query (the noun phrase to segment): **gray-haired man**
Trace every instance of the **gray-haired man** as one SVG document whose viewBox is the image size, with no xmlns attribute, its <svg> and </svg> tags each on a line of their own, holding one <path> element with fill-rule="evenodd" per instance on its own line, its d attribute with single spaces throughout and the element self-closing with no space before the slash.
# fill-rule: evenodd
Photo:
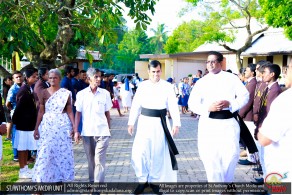
<svg viewBox="0 0 292 195">
<path fill-rule="evenodd" d="M 81 135 L 83 140 L 84 149 L 88 160 L 89 182 L 104 182 L 105 174 L 106 151 L 109 144 L 109 140 L 111 135 L 109 130 L 110 126 L 110 115 L 109 110 L 111 109 L 112 105 L 110 94 L 107 90 L 100 88 L 99 87 L 101 79 L 101 73 L 98 69 L 90 68 L 87 71 L 87 75 L 89 82 L 89 87 L 82 90 L 77 94 L 75 105 L 76 109 L 74 132 L 74 137 L 76 142 L 78 143 L 79 136 L 78 127 L 80 121 L 80 117 L 82 114 L 82 131 Z"/>
</svg>

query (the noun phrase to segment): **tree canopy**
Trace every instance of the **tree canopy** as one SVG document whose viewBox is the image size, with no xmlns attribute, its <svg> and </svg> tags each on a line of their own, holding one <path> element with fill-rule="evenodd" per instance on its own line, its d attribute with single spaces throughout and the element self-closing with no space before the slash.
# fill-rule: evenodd
<svg viewBox="0 0 292 195">
<path fill-rule="evenodd" d="M 206 11 L 202 14 L 205 18 L 204 25 L 202 29 L 203 35 L 201 39 L 207 42 L 215 42 L 222 46 L 226 49 L 235 53 L 236 53 L 236 60 L 238 67 L 242 67 L 240 57 L 241 53 L 251 46 L 252 42 L 254 36 L 267 30 L 268 26 L 262 25 L 262 28 L 257 29 L 253 29 L 251 22 L 253 18 L 257 20 L 258 24 L 263 22 L 264 14 L 259 5 L 257 0 L 221 0 L 216 2 L 212 1 L 190 0 L 185 0 L 190 3 L 197 7 L 200 3 L 204 4 Z M 245 29 L 246 33 L 245 41 L 242 42 L 241 46 L 237 48 L 233 47 L 231 43 L 235 41 L 236 37 L 236 33 L 241 29 Z M 244 22 L 240 24 L 233 22 L 237 19 L 244 19 Z"/>
<path fill-rule="evenodd" d="M 157 54 L 165 53 L 164 52 L 164 47 L 168 38 L 167 33 L 167 31 L 165 31 L 165 24 L 158 24 L 157 27 L 157 29 L 152 28 L 150 29 L 154 34 L 155 35 L 151 37 L 150 40 L 153 45 L 155 45 L 155 49 L 154 53 Z"/>
<path fill-rule="evenodd" d="M 126 32 L 124 36 L 122 41 L 118 44 L 118 49 L 114 59 L 115 64 L 113 65 L 115 69 L 119 70 L 121 72 L 130 73 L 134 73 L 134 68 L 135 60 L 139 60 L 139 54 L 146 53 L 152 53 L 154 50 L 154 45 L 150 45 L 150 40 L 147 35 L 143 30 L 131 30 L 128 32 Z"/>
<path fill-rule="evenodd" d="M 266 22 L 270 25 L 274 27 L 283 27 L 288 38 L 292 39 L 292 1 L 290 0 L 259 0 L 261 6 L 265 15 Z"/>
<path fill-rule="evenodd" d="M 191 52 L 199 46 L 205 42 L 202 38 L 203 34 L 202 29 L 204 22 L 192 20 L 192 21 L 183 23 L 174 30 L 172 34 L 168 39 L 166 43 L 165 48 L 166 53 L 173 54 L 171 53 L 186 52 Z"/>
<path fill-rule="evenodd" d="M 41 1 L 35 0 L 6 0 L 1 2 L 0 7 L 0 12 L 1 16 L 0 21 L 0 49 L 3 54 L 11 55 L 12 51 L 16 50 L 26 55 L 29 60 L 35 65 L 42 63 L 53 64 L 58 54 L 62 55 L 62 62 L 66 63 L 76 56 L 77 49 L 82 45 L 86 47 L 96 48 L 100 46 L 107 45 L 117 41 L 119 28 L 122 23 L 122 5 L 129 8 L 128 15 L 136 22 L 137 28 L 145 29 L 151 20 L 146 13 L 149 9 L 153 15 L 156 0 L 118 0 L 114 1 L 110 0 L 45 0 Z"/>
</svg>

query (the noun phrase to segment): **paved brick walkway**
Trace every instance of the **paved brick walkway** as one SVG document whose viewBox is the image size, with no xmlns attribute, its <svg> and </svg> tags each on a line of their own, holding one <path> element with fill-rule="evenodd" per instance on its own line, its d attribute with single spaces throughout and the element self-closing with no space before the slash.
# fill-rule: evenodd
<svg viewBox="0 0 292 195">
<path fill-rule="evenodd" d="M 137 182 L 134 171 L 130 163 L 132 146 L 134 138 L 128 135 L 127 130 L 128 115 L 127 114 L 123 117 L 119 117 L 116 110 L 112 110 L 111 113 L 111 132 L 112 136 L 110 142 L 107 152 L 106 171 L 106 182 Z M 191 114 L 181 115 L 181 122 L 182 124 L 179 135 L 174 139 L 180 154 L 176 156 L 177 158 L 179 168 L 178 175 L 178 182 L 206 182 L 207 180 L 204 168 L 198 154 L 197 143 L 197 123 L 199 122 L 189 115 Z M 88 169 L 86 156 L 83 147 L 82 143 L 76 144 L 74 142 L 75 172 L 75 182 L 88 182 Z M 250 182 L 254 176 L 254 172 L 251 170 L 252 166 L 247 166 L 237 165 L 235 175 L 235 182 Z M 31 180 L 19 180 L 19 182 L 28 182 Z"/>
<path fill-rule="evenodd" d="M 134 138 L 128 135 L 127 130 L 128 115 L 122 117 L 118 117 L 116 109 L 111 112 L 111 128 L 112 126 L 111 132 L 112 136 L 110 142 L 107 153 L 106 174 L 106 182 L 137 182 L 134 171 L 130 163 L 131 155 L 131 150 Z M 175 138 L 175 142 L 178 148 L 180 154 L 176 156 L 179 165 L 178 178 L 178 182 L 202 182 L 207 181 L 204 168 L 198 154 L 197 143 L 197 125 L 198 121 L 188 115 L 181 115 L 182 126 L 179 135 Z M 76 172 L 75 181 L 88 181 L 87 164 L 86 156 L 83 150 L 83 144 L 74 144 L 75 164 L 75 170 Z M 235 182 L 247 182 L 251 181 L 254 172 L 250 170 L 251 166 L 236 165 Z"/>
</svg>

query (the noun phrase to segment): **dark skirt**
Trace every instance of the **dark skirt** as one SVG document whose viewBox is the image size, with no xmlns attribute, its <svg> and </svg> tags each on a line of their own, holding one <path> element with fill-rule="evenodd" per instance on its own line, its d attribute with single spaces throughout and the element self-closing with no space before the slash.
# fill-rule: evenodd
<svg viewBox="0 0 292 195">
<path fill-rule="evenodd" d="M 180 96 L 178 101 L 178 105 L 183 106 L 187 106 L 188 104 L 189 95 L 185 95 L 182 99 L 182 96 Z"/>
</svg>

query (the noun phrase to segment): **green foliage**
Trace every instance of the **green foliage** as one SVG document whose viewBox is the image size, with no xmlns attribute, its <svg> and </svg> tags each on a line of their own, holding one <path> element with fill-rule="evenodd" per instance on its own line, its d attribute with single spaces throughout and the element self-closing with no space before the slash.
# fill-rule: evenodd
<svg viewBox="0 0 292 195">
<path fill-rule="evenodd" d="M 122 18 L 122 4 L 129 8 L 129 16 L 137 22 L 137 27 L 141 29 L 145 29 L 151 20 L 146 13 L 149 9 L 154 14 L 154 6 L 157 0 L 119 0 L 115 1 L 109 0 L 98 1 L 78 0 L 69 0 L 65 1 L 53 0 L 37 1 L 39 0 L 21 0 L 17 1 L 11 0 L 6 0 L 1 2 L 0 7 L 0 52 L 10 57 L 13 50 L 19 51 L 27 56 L 30 61 L 38 63 L 36 60 L 40 59 L 49 62 L 54 62 L 58 53 L 61 53 L 63 62 L 69 61 L 76 56 L 76 51 L 81 45 L 95 48 L 112 44 L 117 42 L 121 37 L 117 29 L 125 22 Z"/>
<path fill-rule="evenodd" d="M 154 34 L 155 35 L 150 38 L 150 42 L 155 46 L 155 50 L 154 53 L 156 54 L 160 54 L 164 53 L 164 46 L 166 43 L 167 38 L 168 40 L 167 31 L 165 31 L 165 24 L 158 24 L 157 29 L 153 29 L 153 27 L 151 30 Z"/>
<path fill-rule="evenodd" d="M 200 38 L 200 40 L 208 42 L 216 42 L 220 44 L 225 43 L 230 43 L 235 40 L 235 36 L 237 29 L 242 28 L 250 28 L 247 26 L 247 22 L 240 25 L 234 23 L 233 21 L 237 19 L 244 18 L 246 19 L 246 21 L 253 17 L 260 21 L 262 20 L 263 16 L 263 12 L 258 4 L 256 0 L 221 0 L 219 4 L 212 2 L 206 2 L 198 0 L 186 0 L 186 1 L 194 4 L 196 7 L 198 3 L 203 4 L 206 9 L 202 14 L 205 18 L 203 26 L 202 24 L 202 29 L 200 29 L 203 34 Z"/>
<path fill-rule="evenodd" d="M 11 141 L 5 141 L 6 136 L 2 136 L 3 148 L 3 157 L 0 168 L 1 178 L 1 182 L 14 182 L 18 180 L 19 167 L 19 163 L 13 161 L 13 157 L 12 146 Z"/>
<path fill-rule="evenodd" d="M 88 61 L 89 61 L 90 65 L 92 65 L 94 58 L 92 55 L 93 54 L 91 54 L 87 52 L 86 52 L 85 56 Z"/>
<path fill-rule="evenodd" d="M 133 73 L 134 71 L 135 60 L 139 60 L 139 54 L 152 53 L 154 48 L 150 43 L 150 41 L 147 35 L 144 31 L 140 30 L 132 30 L 130 31 L 125 33 L 125 34 L 122 41 L 118 44 L 118 49 L 116 53 L 114 61 L 116 63 L 112 66 L 114 70 L 115 69 L 125 73 Z"/>
<path fill-rule="evenodd" d="M 185 1 L 193 4 L 193 6 L 197 6 L 198 2 L 203 1 L 201 0 L 187 0 Z"/>
<path fill-rule="evenodd" d="M 200 8 L 204 7 L 205 11 L 201 14 L 204 18 L 204 24 L 201 29 L 202 34 L 198 40 L 205 42 L 215 42 L 222 46 L 227 50 L 236 53 L 236 60 L 238 67 L 242 66 L 240 58 L 241 53 L 251 46 L 253 37 L 254 36 L 268 29 L 268 27 L 263 27 L 260 29 L 253 29 L 253 26 L 251 24 L 251 20 L 256 19 L 260 24 L 263 20 L 264 12 L 259 5 L 257 0 L 222 0 L 214 2 L 215 1 L 188 0 L 184 0 L 191 3 L 195 6 L 199 6 L 200 3 Z M 247 33 L 245 39 L 241 45 L 236 46 L 236 48 L 233 48 L 230 43 L 232 43 L 235 41 L 237 32 L 241 29 L 245 29 Z"/>
<path fill-rule="evenodd" d="M 274 27 L 282 27 L 285 29 L 285 33 L 291 40 L 292 38 L 292 1 L 290 0 L 259 0 L 260 4 L 265 15 L 266 22 L 270 25 Z"/>
<path fill-rule="evenodd" d="M 187 0 L 185 1 L 191 3 L 195 6 L 201 4 L 205 7 L 205 11 L 200 14 L 204 17 L 204 21 L 195 21 L 185 22 L 178 27 L 169 38 L 166 44 L 165 49 L 167 53 L 190 52 L 194 50 L 199 46 L 206 42 L 217 42 L 218 44 L 229 43 L 234 42 L 237 30 L 244 25 L 238 26 L 232 22 L 236 19 L 253 17 L 260 20 L 263 14 L 255 0 L 247 1 L 243 0 L 237 1 L 221 0 L 219 4 L 210 1 L 208 2 L 197 0 Z"/>
<path fill-rule="evenodd" d="M 203 41 L 201 38 L 204 34 L 202 30 L 204 23 L 199 21 L 197 21 L 191 20 L 193 21 L 183 23 L 174 30 L 172 34 L 168 39 L 165 46 L 165 52 L 171 54 L 171 53 L 186 52 L 191 52 L 195 49 L 200 45 L 204 43 L 204 39 Z"/>
</svg>

